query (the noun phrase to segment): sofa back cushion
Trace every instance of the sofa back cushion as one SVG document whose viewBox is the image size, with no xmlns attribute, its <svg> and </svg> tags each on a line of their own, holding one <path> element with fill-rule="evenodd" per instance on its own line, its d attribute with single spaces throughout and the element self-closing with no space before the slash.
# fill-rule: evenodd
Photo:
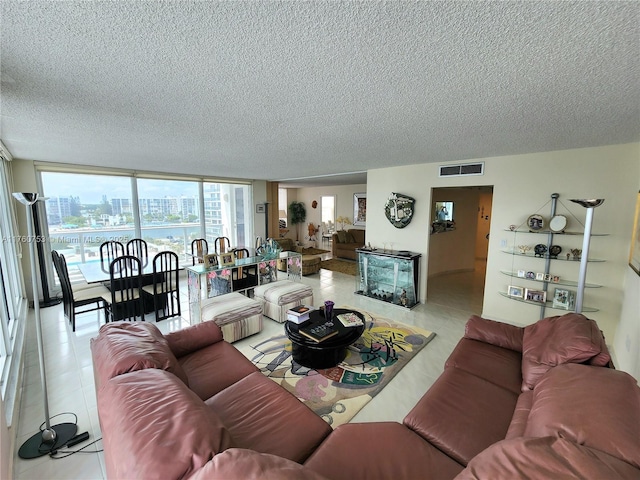
<svg viewBox="0 0 640 480">
<path fill-rule="evenodd" d="M 524 435 L 528 437 L 540 437 L 549 436 L 560 437 L 607 453 L 640 468 L 640 390 L 634 378 L 624 372 L 606 368 L 574 364 L 566 364 L 551 369 L 534 388 L 532 403 Z"/>
<path fill-rule="evenodd" d="M 466 468 L 453 480 L 505 479 L 637 479 L 640 471 L 631 465 L 605 453 L 579 445 L 566 439 L 554 437 L 526 438 L 521 437 L 495 443 L 472 459 Z"/>
<path fill-rule="evenodd" d="M 501 322 L 485 319 L 476 315 L 472 315 L 467 322 L 465 326 L 465 333 L 464 337 L 519 352 L 522 352 L 523 346 L 523 340 L 524 328 Z"/>
<path fill-rule="evenodd" d="M 347 243 L 347 239 L 346 232 L 345 230 L 340 230 L 336 232 L 338 243 Z"/>
<path fill-rule="evenodd" d="M 585 363 L 594 359 L 598 359 L 597 363 L 605 366 L 610 358 L 608 352 L 604 352 L 602 347 L 603 343 L 602 335 L 595 322 L 580 314 L 572 313 L 561 316 L 548 317 L 524 328 L 523 343 L 523 357 L 522 361 L 523 391 L 532 389 L 543 375 L 552 367 L 566 363 Z"/>
<path fill-rule="evenodd" d="M 205 321 L 177 331 L 168 333 L 165 337 L 171 350 L 176 357 L 179 358 L 223 340 L 223 335 L 219 326 L 214 321 Z"/>
<path fill-rule="evenodd" d="M 90 340 L 91 346 L 95 381 L 97 391 L 109 379 L 122 374 L 138 370 L 151 368 L 165 370 L 174 374 L 188 386 L 187 376 L 169 347 L 168 342 L 157 327 L 153 324 L 145 322 L 130 322 L 124 321 L 105 324 L 100 328 L 98 337 Z"/>
<path fill-rule="evenodd" d="M 98 408 L 103 440 L 107 477 L 117 479 L 152 479 L 185 478 L 206 464 L 216 454 L 232 446 L 230 435 L 218 417 L 200 398 L 173 375 L 158 369 L 146 369 L 114 377 L 107 382 L 98 394 Z"/>
</svg>

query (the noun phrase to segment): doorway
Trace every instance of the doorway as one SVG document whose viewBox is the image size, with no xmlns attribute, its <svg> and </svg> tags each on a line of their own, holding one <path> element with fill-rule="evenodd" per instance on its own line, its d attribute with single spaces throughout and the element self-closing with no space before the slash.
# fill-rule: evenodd
<svg viewBox="0 0 640 480">
<path fill-rule="evenodd" d="M 429 244 L 427 264 L 427 303 L 457 308 L 476 314 L 482 313 L 492 207 L 493 186 L 474 186 L 472 187 L 449 187 L 432 189 L 432 199 L 430 212 L 431 234 L 428 240 Z"/>
<path fill-rule="evenodd" d="M 322 239 L 322 243 L 330 244 L 332 235 L 335 231 L 335 219 L 336 195 L 321 195 L 321 230 L 320 234 Z"/>
</svg>

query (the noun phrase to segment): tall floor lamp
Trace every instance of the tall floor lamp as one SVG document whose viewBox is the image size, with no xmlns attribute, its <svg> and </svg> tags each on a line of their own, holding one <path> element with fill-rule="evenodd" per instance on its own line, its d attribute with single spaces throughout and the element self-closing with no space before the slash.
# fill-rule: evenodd
<svg viewBox="0 0 640 480">
<path fill-rule="evenodd" d="M 33 234 L 33 218 L 31 206 L 38 200 L 39 193 L 23 193 L 19 192 L 12 194 L 19 202 L 26 206 L 29 251 L 30 257 L 31 275 L 34 305 L 39 363 L 44 404 L 44 413 L 45 417 L 44 428 L 35 434 L 22 444 L 18 452 L 19 457 L 25 459 L 36 458 L 45 455 L 67 444 L 69 440 L 75 436 L 78 426 L 74 423 L 63 423 L 51 426 L 50 421 L 42 334 L 38 286 L 36 266 L 35 238 Z"/>
<path fill-rule="evenodd" d="M 594 209 L 604 203 L 604 199 L 571 199 L 571 201 L 587 208 L 585 223 L 585 229 L 583 239 L 583 245 L 581 255 L 581 259 L 575 309 L 576 313 L 582 313 L 584 293 L 585 284 L 591 233 Z"/>
</svg>

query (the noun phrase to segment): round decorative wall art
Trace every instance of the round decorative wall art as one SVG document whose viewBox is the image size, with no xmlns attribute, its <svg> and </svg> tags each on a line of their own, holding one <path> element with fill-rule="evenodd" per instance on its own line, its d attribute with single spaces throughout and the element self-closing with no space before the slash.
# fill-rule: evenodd
<svg viewBox="0 0 640 480">
<path fill-rule="evenodd" d="M 392 192 L 385 205 L 385 214 L 390 223 L 397 228 L 404 228 L 410 223 L 413 217 L 414 209 L 415 199 L 406 195 Z"/>
</svg>

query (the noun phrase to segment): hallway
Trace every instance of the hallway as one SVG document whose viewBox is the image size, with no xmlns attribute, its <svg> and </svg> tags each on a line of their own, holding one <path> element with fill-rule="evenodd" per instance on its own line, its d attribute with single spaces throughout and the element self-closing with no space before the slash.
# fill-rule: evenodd
<svg viewBox="0 0 640 480">
<path fill-rule="evenodd" d="M 427 294 L 427 303 L 457 309 L 473 312 L 477 315 L 481 315 L 483 306 L 484 284 L 486 269 L 486 260 L 476 260 L 475 267 L 473 271 L 444 274 L 438 275 L 428 279 Z"/>
</svg>

